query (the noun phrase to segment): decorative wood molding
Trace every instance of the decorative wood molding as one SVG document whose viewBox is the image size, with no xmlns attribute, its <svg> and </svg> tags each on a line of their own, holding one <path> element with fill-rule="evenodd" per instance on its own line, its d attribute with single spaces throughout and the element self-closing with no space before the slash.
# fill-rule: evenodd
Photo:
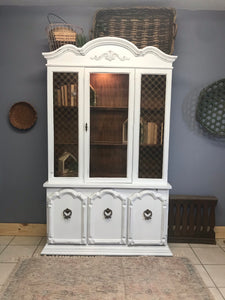
<svg viewBox="0 0 225 300">
<path fill-rule="evenodd" d="M 19 223 L 0 223 L 0 235 L 19 236 L 46 236 L 46 224 L 37 224 Z"/>
<path fill-rule="evenodd" d="M 151 190 L 146 190 L 132 194 L 128 199 L 130 200 L 130 205 L 131 207 L 136 200 L 141 200 L 144 196 L 148 195 L 152 197 L 155 200 L 159 200 L 165 205 L 167 205 L 167 198 L 163 198 L 161 194 Z"/>
<path fill-rule="evenodd" d="M 107 194 L 111 195 L 114 199 L 116 198 L 120 199 L 120 200 L 124 206 L 124 203 L 126 206 L 126 199 L 120 194 L 116 191 L 112 190 L 108 189 L 110 190 L 104 189 L 106 190 L 103 190 L 96 192 L 92 195 L 89 198 L 89 207 L 91 207 L 92 206 L 94 201 L 98 198 L 102 198 L 105 194 Z"/>
<path fill-rule="evenodd" d="M 51 237 L 53 236 L 49 237 L 48 236 L 47 242 L 48 240 L 48 244 L 54 244 L 55 240 Z"/>
<path fill-rule="evenodd" d="M 49 52 L 44 52 L 43 55 L 46 59 L 51 59 L 66 53 L 71 52 L 75 54 L 76 56 L 80 56 L 81 55 L 79 50 L 80 49 L 75 46 L 70 44 L 67 44 L 53 51 Z"/>
<path fill-rule="evenodd" d="M 49 195 L 47 199 L 50 204 L 53 200 L 57 199 L 61 199 L 63 196 L 68 194 L 69 195 L 74 199 L 77 198 L 84 203 L 85 207 L 86 205 L 86 196 L 85 196 L 79 192 L 75 191 L 72 189 L 62 189 L 58 191 L 53 193 L 54 194 Z"/>
<path fill-rule="evenodd" d="M 148 46 L 142 49 L 138 49 L 134 44 L 122 38 L 116 37 L 101 37 L 92 40 L 88 42 L 81 48 L 79 48 L 74 45 L 68 44 L 61 47 L 51 52 L 46 52 L 42 53 L 44 57 L 48 60 L 49 59 L 53 59 L 68 52 L 72 53 L 76 56 L 84 56 L 88 54 L 92 50 L 100 46 L 117 46 L 125 49 L 129 51 L 131 55 L 136 57 L 141 56 L 145 56 L 151 54 L 158 57 L 162 60 L 170 63 L 174 62 L 178 56 L 173 56 L 165 53 L 159 49 L 153 46 Z M 111 60 L 113 59 L 108 59 Z M 124 60 L 126 59 L 121 59 Z"/>
<path fill-rule="evenodd" d="M 131 59 L 125 56 L 121 56 L 118 54 L 110 50 L 110 51 L 104 53 L 98 56 L 96 55 L 90 58 L 93 60 L 97 60 L 98 61 L 104 58 L 109 61 L 116 60 L 114 59 L 119 59 L 121 61 L 129 60 Z"/>
</svg>

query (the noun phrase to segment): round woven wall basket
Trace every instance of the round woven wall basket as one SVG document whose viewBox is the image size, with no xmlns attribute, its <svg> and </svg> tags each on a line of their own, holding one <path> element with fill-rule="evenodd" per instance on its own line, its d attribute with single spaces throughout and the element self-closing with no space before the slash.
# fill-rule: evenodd
<svg viewBox="0 0 225 300">
<path fill-rule="evenodd" d="M 22 130 L 26 130 L 29 129 L 34 126 L 35 123 L 37 119 L 37 114 L 35 110 L 32 105 L 26 102 L 17 102 L 19 103 L 15 103 L 11 108 L 9 114 L 9 118 L 11 125 L 18 129 Z"/>
<path fill-rule="evenodd" d="M 200 92 L 198 104 L 197 103 L 196 118 L 197 120 L 203 128 L 210 134 L 216 137 L 225 137 L 225 79 L 220 79 L 222 80 L 217 81 L 205 88 Z"/>
</svg>

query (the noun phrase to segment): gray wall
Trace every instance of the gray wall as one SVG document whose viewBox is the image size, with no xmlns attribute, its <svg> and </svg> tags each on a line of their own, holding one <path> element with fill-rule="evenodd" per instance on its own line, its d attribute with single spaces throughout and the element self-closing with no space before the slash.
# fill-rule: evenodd
<svg viewBox="0 0 225 300">
<path fill-rule="evenodd" d="M 91 27 L 93 15 L 98 8 L 60 7 L 6 7 L 0 7 L 0 39 L 1 43 L 0 52 L 0 74 L 1 80 L 0 99 L 1 103 L 0 130 L 1 137 L 0 152 L 0 222 L 45 223 L 45 191 L 42 185 L 47 179 L 46 90 L 46 72 L 45 61 L 42 57 L 41 53 L 48 50 L 47 39 L 45 29 L 47 22 L 46 16 L 48 12 L 55 12 L 62 16 L 69 22 L 82 26 L 87 34 Z M 215 195 L 219 200 L 216 212 L 216 225 L 225 225 L 225 180 L 225 142 L 208 137 L 198 126 L 194 118 L 194 113 L 198 95 L 201 89 L 211 83 L 225 76 L 225 33 L 225 11 L 199 11 L 177 10 L 177 16 L 178 32 L 175 43 L 175 54 L 179 56 L 174 65 L 172 100 L 169 166 L 169 181 L 173 187 L 172 194 L 202 195 Z M 8 123 L 8 113 L 11 105 L 19 101 L 26 101 L 32 104 L 38 112 L 38 118 L 37 123 L 30 131 L 22 132 L 16 130 Z"/>
<path fill-rule="evenodd" d="M 175 44 L 175 54 L 178 54 L 178 58 L 174 65 L 174 71 L 172 96 L 171 119 L 170 149 L 169 160 L 169 181 L 173 187 L 171 193 L 176 194 L 209 195 L 215 195 L 218 199 L 218 203 L 216 211 L 216 225 L 225 225 L 225 140 L 214 139 L 206 135 L 199 127 L 195 119 L 195 110 L 199 93 L 201 89 L 216 81 L 225 77 L 225 12 L 213 11 L 209 12 L 205 11 L 177 11 L 178 32 Z"/>
</svg>

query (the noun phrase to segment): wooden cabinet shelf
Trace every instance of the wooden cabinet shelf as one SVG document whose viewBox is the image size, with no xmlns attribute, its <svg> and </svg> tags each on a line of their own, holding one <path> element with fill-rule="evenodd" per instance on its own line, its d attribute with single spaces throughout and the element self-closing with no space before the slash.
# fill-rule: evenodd
<svg viewBox="0 0 225 300">
<path fill-rule="evenodd" d="M 144 147 L 142 148 L 147 147 L 151 147 L 149 148 L 158 147 L 163 147 L 163 145 L 161 144 L 140 144 L 140 147 Z"/>
<path fill-rule="evenodd" d="M 128 109 L 128 107 L 118 107 L 102 106 L 92 106 L 90 107 L 91 111 L 104 111 L 102 112 L 111 111 L 127 111 Z"/>
<path fill-rule="evenodd" d="M 56 142 L 53 144 L 58 145 L 76 145 L 77 147 L 78 143 L 76 142 L 65 142 L 61 141 L 63 142 Z"/>
<path fill-rule="evenodd" d="M 117 147 L 127 147 L 127 144 L 117 143 L 112 143 L 108 142 L 110 143 L 102 142 L 94 142 L 89 144 L 92 146 L 96 146 L 96 147 L 100 146 L 98 147 L 103 147 L 107 146 L 108 148 L 108 146 Z"/>
<path fill-rule="evenodd" d="M 54 109 L 59 110 L 64 110 L 62 109 L 67 110 L 73 110 L 77 111 L 78 109 L 78 107 L 76 106 L 68 106 L 70 105 L 66 106 L 60 106 L 56 105 L 55 107 L 54 105 Z"/>
</svg>

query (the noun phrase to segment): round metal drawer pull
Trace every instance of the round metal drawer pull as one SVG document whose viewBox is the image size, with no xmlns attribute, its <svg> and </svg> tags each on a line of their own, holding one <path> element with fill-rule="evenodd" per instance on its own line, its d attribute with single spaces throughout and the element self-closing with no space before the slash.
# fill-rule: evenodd
<svg viewBox="0 0 225 300">
<path fill-rule="evenodd" d="M 143 212 L 143 213 L 145 220 L 150 220 L 152 217 L 152 211 L 148 209 Z"/>
<path fill-rule="evenodd" d="M 64 210 L 63 213 L 64 218 L 67 219 L 71 218 L 72 212 L 71 210 L 67 208 L 67 209 Z"/>
<path fill-rule="evenodd" d="M 104 215 L 105 219 L 108 219 L 112 217 L 112 213 L 113 213 L 111 209 L 108 208 L 104 210 Z"/>
</svg>

